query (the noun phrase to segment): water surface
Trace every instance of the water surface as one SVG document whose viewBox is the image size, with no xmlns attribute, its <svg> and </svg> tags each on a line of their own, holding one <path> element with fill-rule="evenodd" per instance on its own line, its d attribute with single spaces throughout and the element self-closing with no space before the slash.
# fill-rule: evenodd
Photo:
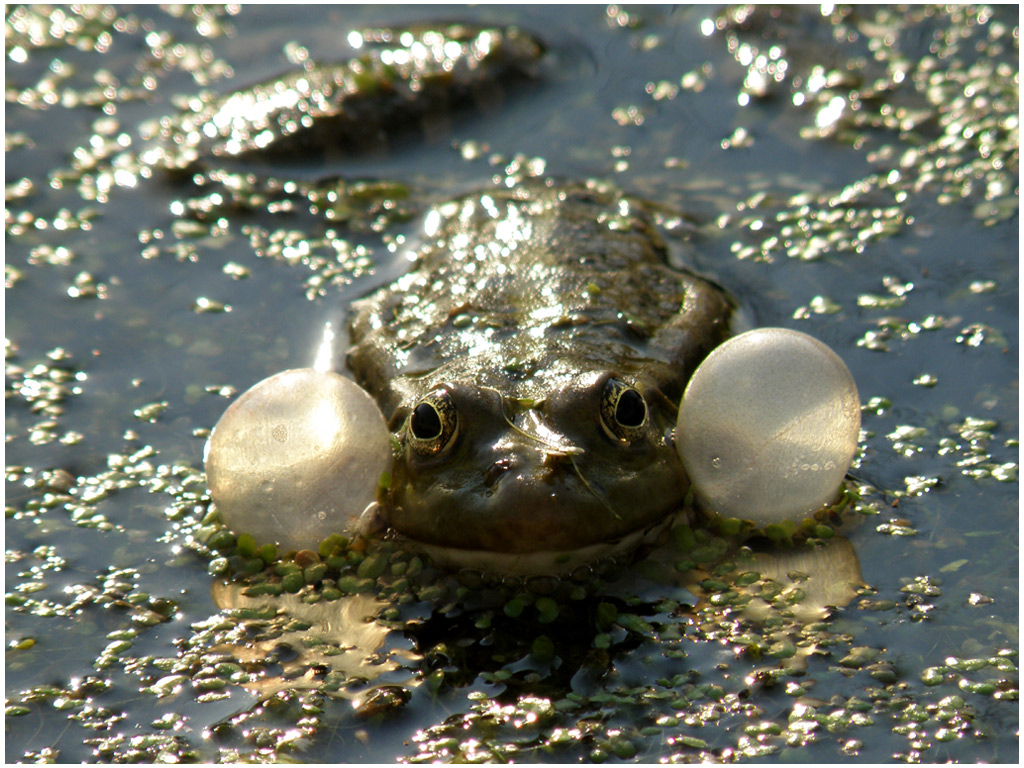
<svg viewBox="0 0 1024 768">
<path fill-rule="evenodd" d="M 6 33 L 6 757 L 7 761 L 300 760 L 341 762 L 495 760 L 1017 761 L 1018 757 L 1018 39 L 1017 14 L 997 8 L 836 11 L 582 7 L 305 7 L 52 10 L 9 6 Z M 658 203 L 678 258 L 713 276 L 740 297 L 755 324 L 796 327 L 832 345 L 854 373 L 863 404 L 863 447 L 852 472 L 864 494 L 842 536 L 793 547 L 738 546 L 713 528 L 681 537 L 591 594 L 550 598 L 466 588 L 396 551 L 361 567 L 384 586 L 261 598 L 219 575 L 201 525 L 209 504 L 200 467 L 204 437 L 234 394 L 278 370 L 311 365 L 327 324 L 343 329 L 348 302 L 400 272 L 417 211 L 462 191 L 532 175 L 603 179 Z M 241 169 L 281 181 L 270 196 L 231 201 L 217 185 L 113 161 L 141 147 L 140 128 L 206 88 L 224 92 L 313 60 L 345 58 L 348 29 L 451 18 L 522 25 L 552 47 L 542 80 L 531 90 L 501 94 L 501 108 L 462 116 L 440 133 L 407 135 L 383 156 Z M 395 209 L 354 202 L 332 221 L 285 185 L 334 177 L 399 181 L 408 192 Z"/>
</svg>

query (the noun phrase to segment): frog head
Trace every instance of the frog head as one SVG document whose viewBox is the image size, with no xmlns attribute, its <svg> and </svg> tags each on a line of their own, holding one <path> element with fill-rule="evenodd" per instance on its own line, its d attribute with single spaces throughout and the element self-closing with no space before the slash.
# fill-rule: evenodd
<svg viewBox="0 0 1024 768">
<path fill-rule="evenodd" d="M 434 559 L 453 565 L 505 571 L 542 571 L 632 549 L 681 506 L 689 485 L 671 439 L 678 407 L 648 376 L 635 371 L 579 370 L 546 381 L 543 388 L 531 383 L 446 378 L 444 371 L 416 383 L 417 393 L 409 392 L 391 418 L 397 453 L 384 519 L 395 531 L 429 550 Z M 536 561 L 550 559 L 549 567 Z"/>
</svg>

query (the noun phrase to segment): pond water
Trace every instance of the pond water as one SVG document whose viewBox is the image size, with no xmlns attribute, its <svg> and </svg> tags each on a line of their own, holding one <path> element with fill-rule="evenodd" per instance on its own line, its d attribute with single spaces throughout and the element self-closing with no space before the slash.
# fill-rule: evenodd
<svg viewBox="0 0 1024 768">
<path fill-rule="evenodd" d="M 6 522 L 6 761 L 300 761 L 1018 761 L 1018 19 L 1013 7 L 897 10 L 597 7 L 213 7 L 66 8 L 8 6 L 5 34 Z M 201 472 L 203 441 L 232 397 L 274 371 L 311 365 L 329 324 L 342 338 L 348 302 L 399 273 L 420 212 L 460 192 L 535 176 L 604 180 L 655 202 L 678 257 L 730 288 L 758 325 L 796 327 L 831 345 L 850 367 L 861 393 L 864 426 L 839 533 L 819 525 L 795 543 L 742 540 L 715 526 L 682 527 L 648 558 L 587 587 L 544 591 L 467 585 L 386 544 L 359 551 L 341 542 L 266 569 L 247 543 L 219 533 Z M 381 155 L 280 161 L 218 173 L 174 174 L 133 163 L 145 122 L 172 114 L 204 89 L 224 92 L 312 61 L 344 60 L 350 29 L 450 19 L 523 26 L 550 46 L 538 82 L 488 98 L 488 107 L 401 136 Z"/>
</svg>

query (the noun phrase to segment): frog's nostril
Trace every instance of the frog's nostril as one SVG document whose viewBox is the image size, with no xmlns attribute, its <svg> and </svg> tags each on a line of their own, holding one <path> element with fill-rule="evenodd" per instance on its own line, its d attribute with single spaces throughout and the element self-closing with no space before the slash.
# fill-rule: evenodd
<svg viewBox="0 0 1024 768">
<path fill-rule="evenodd" d="M 505 457 L 496 461 L 485 471 L 484 478 L 485 485 L 489 487 L 494 485 L 505 473 L 513 467 L 513 459 Z"/>
<path fill-rule="evenodd" d="M 541 465 L 549 470 L 567 464 L 572 464 L 574 453 L 558 450 L 541 450 L 542 456 L 540 460 Z"/>
</svg>

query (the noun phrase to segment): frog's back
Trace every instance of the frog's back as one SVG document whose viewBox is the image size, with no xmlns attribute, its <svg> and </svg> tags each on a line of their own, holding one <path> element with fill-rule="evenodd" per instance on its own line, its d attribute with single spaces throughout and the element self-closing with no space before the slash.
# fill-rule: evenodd
<svg viewBox="0 0 1024 768">
<path fill-rule="evenodd" d="M 414 269 L 398 283 L 357 304 L 352 339 L 359 344 L 349 358 L 359 375 L 389 414 L 400 394 L 388 390 L 402 377 L 420 377 L 442 369 L 498 386 L 516 379 L 519 396 L 529 396 L 544 383 L 596 362 L 624 370 L 657 367 L 665 394 L 677 402 L 695 365 L 726 336 L 730 306 L 721 291 L 706 281 L 668 266 L 666 247 L 640 204 L 619 192 L 587 184 L 551 185 L 540 183 L 465 197 L 434 210 L 426 224 L 428 241 L 418 254 Z"/>
</svg>

